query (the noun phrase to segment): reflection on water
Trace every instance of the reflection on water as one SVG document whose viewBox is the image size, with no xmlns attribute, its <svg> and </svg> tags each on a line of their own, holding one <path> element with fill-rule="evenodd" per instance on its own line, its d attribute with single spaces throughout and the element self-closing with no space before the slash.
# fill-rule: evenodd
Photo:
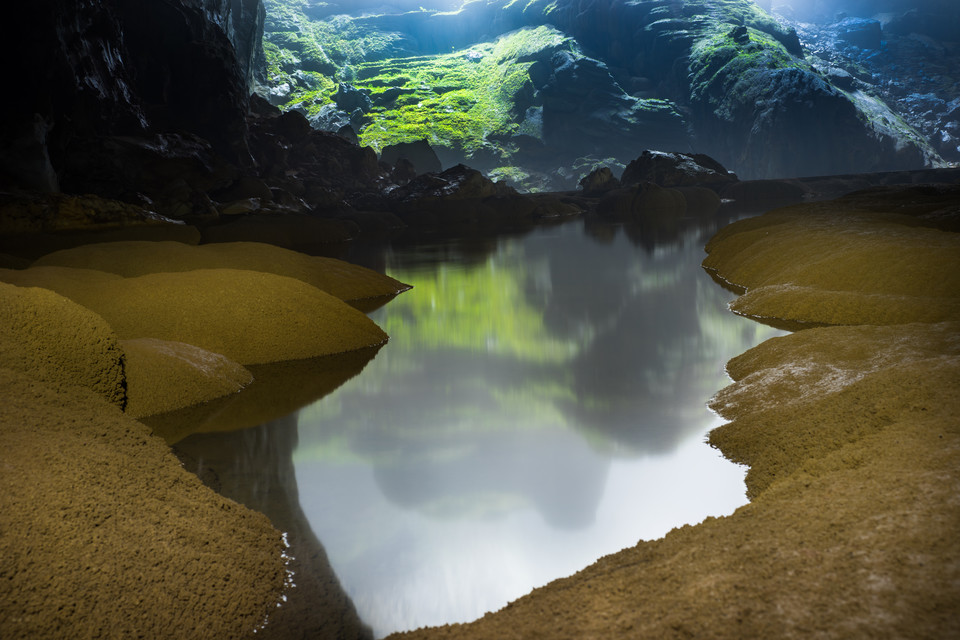
<svg viewBox="0 0 960 640">
<path fill-rule="evenodd" d="M 305 544 L 324 553 L 360 618 L 379 636 L 398 630 L 473 619 L 553 579 L 573 573 L 605 555 L 710 515 L 728 514 L 745 501 L 742 471 L 704 444 L 704 436 L 717 422 L 705 407 L 706 400 L 728 381 L 722 368 L 728 359 L 777 332 L 728 312 L 730 298 L 699 266 L 710 229 L 674 236 L 669 244 L 637 246 L 615 228 L 590 228 L 579 222 L 485 244 L 480 251 L 461 252 L 451 243 L 388 252 L 383 258 L 389 274 L 415 287 L 370 315 L 392 338 L 360 375 L 297 414 L 297 438 L 288 445 L 294 463 L 286 494 L 299 497 L 297 506 L 271 515 L 269 505 L 249 504 L 251 490 L 237 498 L 268 514 L 278 527 L 315 533 Z M 233 462 L 214 462 L 217 434 L 190 437 L 178 445 L 200 469 L 210 465 L 218 475 L 235 476 L 251 455 L 236 455 Z"/>
</svg>

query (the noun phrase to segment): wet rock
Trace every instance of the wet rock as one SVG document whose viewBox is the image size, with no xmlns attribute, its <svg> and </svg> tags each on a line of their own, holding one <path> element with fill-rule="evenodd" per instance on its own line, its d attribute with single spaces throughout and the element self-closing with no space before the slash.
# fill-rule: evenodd
<svg viewBox="0 0 960 640">
<path fill-rule="evenodd" d="M 729 172 L 718 162 L 703 154 L 672 153 L 646 150 L 626 167 L 621 178 L 621 183 L 626 186 L 643 182 L 651 182 L 663 187 L 672 187 L 702 185 L 717 189 L 736 181 L 736 176 Z"/>
<path fill-rule="evenodd" d="M 837 38 L 846 43 L 862 49 L 869 49 L 876 50 L 880 49 L 882 32 L 880 22 L 872 19 L 856 18 L 846 18 L 835 26 Z"/>
<path fill-rule="evenodd" d="M 372 103 L 370 97 L 367 92 L 361 90 L 347 83 L 341 83 L 338 87 L 337 91 L 333 96 L 334 103 L 344 112 L 351 113 L 358 109 L 364 114 L 372 108 Z"/>
<path fill-rule="evenodd" d="M 584 195 L 593 196 L 599 195 L 620 187 L 620 181 L 615 178 L 609 167 L 601 167 L 592 171 L 580 180 L 579 185 Z"/>
<path fill-rule="evenodd" d="M 419 176 L 408 184 L 390 192 L 389 196 L 394 205 L 402 209 L 408 209 L 439 204 L 448 201 L 475 199 L 482 199 L 500 195 L 511 195 L 517 193 L 511 188 L 497 184 L 485 177 L 481 172 L 461 164 L 439 173 L 430 173 Z"/>
</svg>

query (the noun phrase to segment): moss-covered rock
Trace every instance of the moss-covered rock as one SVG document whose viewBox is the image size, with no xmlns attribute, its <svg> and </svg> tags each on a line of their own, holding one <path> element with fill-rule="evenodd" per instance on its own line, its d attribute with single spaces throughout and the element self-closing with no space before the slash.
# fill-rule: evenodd
<svg viewBox="0 0 960 640">
<path fill-rule="evenodd" d="M 127 402 L 123 362 L 123 351 L 114 332 L 104 319 L 95 313 L 56 293 L 43 288 L 20 287 L 0 282 L 0 367 L 40 381 L 53 388 L 75 385 L 86 387 L 111 403 L 122 408 Z"/>
<path fill-rule="evenodd" d="M 827 203 L 796 205 L 730 225 L 709 242 L 704 267 L 715 272 L 717 276 L 746 292 L 731 305 L 739 313 L 771 322 L 842 325 L 935 322 L 960 319 L 960 235 L 918 225 L 922 221 L 889 208 L 884 212 L 857 210 L 841 200 Z M 874 209 L 882 206 L 882 202 L 872 201 Z"/>
<path fill-rule="evenodd" d="M 269 273 L 296 278 L 345 301 L 350 301 L 394 295 L 408 289 L 407 285 L 372 270 L 332 258 L 311 256 L 267 244 L 251 242 L 219 243 L 194 246 L 173 242 L 113 242 L 87 245 L 46 255 L 36 261 L 33 266 L 56 266 L 98 270 L 126 277 L 132 277 L 161 272 L 182 272 L 200 269 L 240 269 Z"/>
<path fill-rule="evenodd" d="M 484 171 L 498 171 L 520 186 L 535 189 L 540 181 L 554 188 L 572 188 L 585 172 L 574 177 L 570 186 L 551 172 L 558 166 L 571 167 L 578 156 L 615 157 L 625 164 L 644 148 L 691 148 L 713 155 L 745 177 L 779 177 L 936 166 L 941 160 L 932 147 L 874 93 L 822 73 L 805 59 L 798 35 L 750 0 L 672 2 L 655 0 L 591 3 L 476 0 L 444 13 L 428 7 L 411 12 L 310 18 L 300 6 L 289 2 L 282 11 L 297 13 L 300 32 L 308 32 L 328 50 L 336 50 L 337 80 L 351 82 L 370 96 L 370 109 L 346 109 L 333 104 L 334 87 L 310 88 L 287 74 L 280 79 L 295 88 L 284 108 L 302 108 L 320 126 L 336 128 L 348 121 L 359 128 L 361 142 L 376 148 L 425 138 L 436 147 L 445 166 L 463 161 Z M 350 38 L 359 38 L 355 47 L 346 46 Z M 270 42 L 289 36 L 279 32 Z M 531 139 L 549 150 L 545 155 Z"/>
<path fill-rule="evenodd" d="M 125 357 L 125 377 L 128 401 L 125 410 L 128 415 L 137 418 L 179 409 L 238 392 L 253 381 L 253 376 L 247 369 L 223 356 L 186 343 L 158 340 L 151 337 L 120 341 Z"/>
<path fill-rule="evenodd" d="M 176 273 L 157 273 L 131 278 L 123 278 L 97 271 L 64 267 L 36 267 L 20 271 L 1 271 L 0 279 L 17 284 L 50 288 L 101 315 L 121 339 L 147 338 L 188 343 L 243 364 L 257 364 L 334 354 L 382 344 L 388 337 L 365 315 L 336 298 L 299 280 L 274 274 L 232 269 L 205 269 Z"/>
</svg>

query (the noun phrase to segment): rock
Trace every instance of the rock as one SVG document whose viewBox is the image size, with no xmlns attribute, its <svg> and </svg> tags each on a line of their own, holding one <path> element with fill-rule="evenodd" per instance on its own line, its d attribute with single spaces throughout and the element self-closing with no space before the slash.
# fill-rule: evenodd
<svg viewBox="0 0 960 640">
<path fill-rule="evenodd" d="M 112 404 L 122 408 L 127 401 L 122 349 L 115 333 L 102 317 L 66 298 L 44 288 L 26 288 L 0 282 L 0 367 L 44 383 L 50 388 L 77 385 L 89 389 Z"/>
<path fill-rule="evenodd" d="M 142 202 L 149 208 L 171 218 L 206 217 L 217 215 L 207 193 L 227 188 L 242 175 L 238 167 L 226 161 L 207 140 L 183 132 L 142 137 L 103 137 L 82 146 L 72 148 L 65 161 L 67 166 L 61 173 L 61 185 L 64 191 L 91 192 L 114 199 L 130 202 Z"/>
<path fill-rule="evenodd" d="M 881 45 L 881 26 L 879 21 L 871 19 L 857 18 L 845 18 L 835 26 L 837 38 L 849 44 L 862 49 L 879 50 Z"/>
<path fill-rule="evenodd" d="M 128 415 L 137 418 L 179 409 L 238 392 L 253 381 L 253 376 L 247 369 L 223 356 L 186 343 L 142 338 L 120 341 L 125 357 L 125 377 L 128 402 L 125 410 Z"/>
<path fill-rule="evenodd" d="M 453 201 L 472 199 L 482 199 L 500 195 L 509 195 L 517 193 L 512 188 L 499 185 L 488 179 L 480 172 L 461 164 L 437 174 L 422 174 L 408 184 L 391 191 L 389 196 L 394 206 L 404 209 L 409 209 Z"/>
<path fill-rule="evenodd" d="M 592 171 L 581 179 L 579 183 L 579 187 L 585 195 L 592 196 L 600 195 L 609 191 L 620 187 L 620 181 L 615 178 L 609 167 L 601 167 Z"/>
<path fill-rule="evenodd" d="M 266 99 L 270 105 L 279 106 L 287 102 L 291 94 L 291 88 L 288 83 L 284 83 L 269 88 L 266 93 Z"/>
<path fill-rule="evenodd" d="M 416 170 L 417 174 L 430 173 L 438 173 L 442 172 L 442 166 L 436 153 L 426 140 L 422 139 L 418 141 L 385 146 L 382 150 L 380 156 L 380 160 L 395 166 L 398 160 L 405 159 L 412 163 Z"/>
<path fill-rule="evenodd" d="M 399 185 L 405 185 L 418 176 L 414 163 L 405 158 L 399 158 L 395 163 L 390 175 L 392 180 Z"/>
<path fill-rule="evenodd" d="M 58 194 L 17 197 L 0 193 L 0 236 L 8 237 L 27 234 L 116 229 L 140 226 L 182 226 L 182 224 L 135 205 L 90 195 L 74 196 Z"/>
<path fill-rule="evenodd" d="M 351 113 L 358 109 L 364 114 L 372 108 L 372 104 L 369 94 L 347 83 L 342 83 L 338 86 L 338 90 L 333 96 L 334 103 L 344 112 Z"/>
<path fill-rule="evenodd" d="M 219 214 L 223 216 L 229 216 L 249 214 L 259 211 L 261 208 L 261 202 L 259 198 L 247 198 L 225 203 L 218 207 Z"/>
<path fill-rule="evenodd" d="M 666 187 L 693 186 L 697 185 L 710 187 L 717 190 L 736 181 L 736 177 L 729 172 L 719 163 L 704 154 L 671 153 L 646 150 L 626 167 L 621 178 L 621 183 L 626 186 L 643 182 L 650 182 Z"/>
</svg>

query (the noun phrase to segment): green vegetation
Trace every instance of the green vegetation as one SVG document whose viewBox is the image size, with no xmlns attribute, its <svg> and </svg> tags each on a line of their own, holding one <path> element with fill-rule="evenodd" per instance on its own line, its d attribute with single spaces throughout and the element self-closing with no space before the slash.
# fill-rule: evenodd
<svg viewBox="0 0 960 640">
<path fill-rule="evenodd" d="M 521 30 L 505 35 L 493 42 L 442 55 L 390 59 L 358 64 L 356 86 L 369 92 L 375 108 L 368 114 L 369 125 L 360 132 L 361 143 L 379 149 L 387 145 L 426 139 L 432 144 L 462 150 L 469 156 L 482 148 L 506 159 L 510 152 L 495 138 L 505 138 L 518 132 L 534 91 L 528 69 L 538 60 L 547 59 L 558 50 L 576 51 L 575 41 L 550 27 L 543 26 Z"/>
<path fill-rule="evenodd" d="M 747 75 L 758 70 L 767 69 L 797 68 L 811 70 L 808 64 L 791 55 L 779 41 L 766 33 L 750 27 L 746 28 L 747 38 L 736 38 L 733 26 L 724 24 L 695 43 L 691 49 L 690 66 L 691 100 L 696 101 L 711 101 L 728 100 L 731 89 Z"/>
</svg>

